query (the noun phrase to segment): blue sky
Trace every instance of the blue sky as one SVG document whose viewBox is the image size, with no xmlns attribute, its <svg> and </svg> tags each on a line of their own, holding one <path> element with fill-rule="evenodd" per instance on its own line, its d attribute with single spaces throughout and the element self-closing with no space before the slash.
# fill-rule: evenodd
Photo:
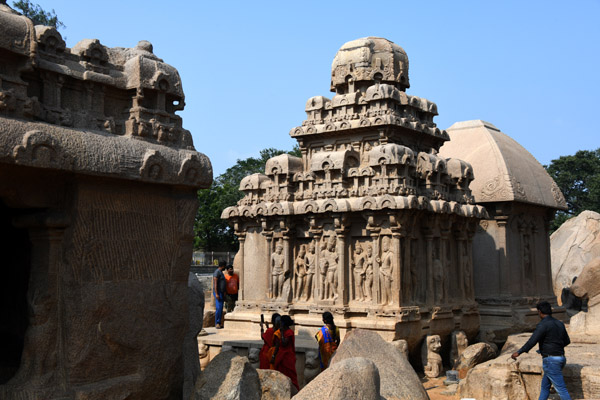
<svg viewBox="0 0 600 400">
<path fill-rule="evenodd" d="M 336 51 L 347 41 L 366 36 L 385 37 L 403 47 L 410 60 L 410 94 L 426 98 L 437 103 L 440 115 L 434 120 L 440 128 L 447 128 L 456 121 L 482 119 L 490 122 L 527 148 L 543 165 L 560 156 L 600 147 L 600 132 L 597 115 L 600 104 L 600 0 L 560 1 L 364 1 L 230 1 L 226 2 L 109 0 L 100 1 L 32 0 L 46 9 L 54 9 L 66 26 L 61 32 L 70 48 L 83 38 L 96 38 L 109 47 L 133 47 L 142 39 L 152 41 L 155 54 L 180 71 L 186 96 L 186 109 L 181 113 L 185 128 L 192 132 L 196 149 L 210 157 L 216 177 L 240 158 L 256 156 L 261 149 L 268 147 L 291 149 L 295 142 L 289 136 L 289 131 L 303 122 L 305 101 L 311 96 L 322 95 L 329 97 L 330 67 Z"/>
</svg>

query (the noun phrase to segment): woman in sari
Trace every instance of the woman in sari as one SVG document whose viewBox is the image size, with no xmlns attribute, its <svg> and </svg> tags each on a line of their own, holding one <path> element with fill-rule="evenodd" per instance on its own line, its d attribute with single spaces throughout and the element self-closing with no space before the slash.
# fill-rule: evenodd
<svg viewBox="0 0 600 400">
<path fill-rule="evenodd" d="M 330 361 L 338 347 L 340 342 L 340 337 L 339 328 L 335 326 L 333 316 L 330 312 L 323 312 L 323 321 L 325 325 L 319 330 L 315 336 L 319 346 L 319 357 L 321 370 L 326 369 L 329 365 Z"/>
<path fill-rule="evenodd" d="M 274 349 L 273 338 L 275 331 L 279 329 L 280 318 L 280 314 L 274 313 L 271 318 L 272 326 L 270 328 L 268 322 L 266 323 L 267 327 L 267 331 L 264 331 L 262 317 L 261 318 L 260 329 L 261 327 L 261 336 L 263 340 L 264 344 L 262 348 L 259 353 L 259 369 L 270 369 L 270 359 L 269 352 L 273 353 Z"/>
<path fill-rule="evenodd" d="M 290 327 L 295 323 L 287 314 L 281 317 L 280 329 L 273 334 L 273 341 L 275 348 L 271 357 L 271 369 L 277 370 L 290 378 L 294 386 L 299 390 L 299 386 L 297 376 L 295 364 L 296 364 L 295 343 L 294 331 Z"/>
</svg>

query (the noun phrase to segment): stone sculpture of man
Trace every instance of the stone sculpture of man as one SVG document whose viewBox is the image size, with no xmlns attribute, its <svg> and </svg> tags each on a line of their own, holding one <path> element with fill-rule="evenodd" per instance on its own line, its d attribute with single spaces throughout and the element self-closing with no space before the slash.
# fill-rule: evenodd
<svg viewBox="0 0 600 400">
<path fill-rule="evenodd" d="M 284 270 L 285 256 L 281 253 L 283 253 L 283 246 L 279 243 L 277 243 L 275 252 L 271 255 L 271 264 L 272 286 L 272 295 L 274 299 L 280 297 L 283 286 L 284 278 Z"/>
<path fill-rule="evenodd" d="M 314 242 L 311 242 L 308 247 L 308 251 L 305 256 L 305 260 L 304 260 L 306 272 L 305 297 L 307 301 L 313 297 L 313 279 L 316 272 L 316 263 L 315 246 Z"/>
<path fill-rule="evenodd" d="M 388 236 L 382 238 L 382 251 L 383 251 L 379 273 L 381 284 L 381 303 L 384 305 L 392 304 L 392 284 L 393 278 L 392 274 L 393 268 L 393 255 L 390 249 L 390 240 Z"/>
<path fill-rule="evenodd" d="M 319 294 L 320 299 L 326 299 L 327 281 L 327 271 L 329 266 L 327 246 L 327 241 L 323 240 L 320 245 L 319 262 L 320 284 L 320 296 Z"/>
<path fill-rule="evenodd" d="M 331 236 L 328 242 L 328 268 L 327 272 L 328 290 L 328 294 L 327 298 L 333 299 L 333 300 L 337 299 L 338 279 L 337 269 L 339 257 L 336 251 L 336 240 L 335 236 Z"/>
<path fill-rule="evenodd" d="M 372 297 L 373 272 L 373 264 L 374 260 L 373 253 L 373 249 L 371 244 L 368 244 L 367 247 L 365 262 L 365 270 L 364 268 L 365 273 L 364 288 L 363 292 L 366 297 L 366 301 L 371 301 Z"/>
<path fill-rule="evenodd" d="M 296 298 L 300 299 L 303 293 L 306 280 L 306 276 L 307 274 L 305 262 L 306 249 L 306 245 L 301 245 L 297 256 L 295 261 L 296 283 L 296 288 L 295 292 Z"/>
<path fill-rule="evenodd" d="M 353 267 L 354 283 L 354 299 L 358 301 L 364 301 L 364 295 L 363 290 L 365 274 L 365 268 L 366 258 L 362 248 L 361 244 L 357 242 L 355 248 L 355 250 L 352 262 Z"/>
</svg>

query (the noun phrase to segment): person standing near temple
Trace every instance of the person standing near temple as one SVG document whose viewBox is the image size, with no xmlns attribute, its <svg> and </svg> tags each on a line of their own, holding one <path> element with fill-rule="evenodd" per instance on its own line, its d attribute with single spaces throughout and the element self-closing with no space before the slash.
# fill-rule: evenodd
<svg viewBox="0 0 600 400">
<path fill-rule="evenodd" d="M 223 272 L 226 266 L 226 262 L 223 260 L 219 262 L 219 265 L 213 274 L 213 294 L 215 298 L 216 307 L 215 316 L 215 325 L 217 329 L 223 329 L 223 307 L 225 298 L 226 284 L 226 280 Z"/>
<path fill-rule="evenodd" d="M 327 368 L 332 358 L 340 343 L 340 335 L 339 328 L 335 325 L 333 315 L 329 312 L 324 312 L 322 317 L 324 325 L 317 333 L 315 336 L 319 346 L 319 356 L 321 371 Z"/>
<path fill-rule="evenodd" d="M 280 321 L 280 327 L 274 334 L 273 339 L 273 343 L 275 347 L 270 361 L 271 365 L 271 369 L 279 371 L 290 378 L 294 386 L 299 390 L 299 386 L 296 369 L 295 338 L 294 332 L 291 328 L 294 324 L 294 322 L 289 315 L 282 315 Z"/>
<path fill-rule="evenodd" d="M 270 328 L 268 322 L 265 323 L 267 327 L 266 331 L 264 330 L 263 323 L 263 316 L 261 313 L 261 320 L 260 325 L 261 333 L 261 337 L 264 343 L 259 353 L 259 369 L 270 369 L 270 355 L 274 350 L 273 338 L 275 331 L 279 330 L 280 321 L 281 317 L 279 313 L 274 313 L 271 318 L 272 326 Z"/>
<path fill-rule="evenodd" d="M 238 299 L 239 283 L 239 278 L 238 274 L 235 274 L 233 265 L 228 265 L 226 268 L 226 274 L 224 275 L 226 280 L 226 294 L 225 292 L 226 310 L 228 312 L 232 312 Z"/>
<path fill-rule="evenodd" d="M 519 355 L 530 350 L 537 343 L 539 343 L 539 352 L 543 359 L 543 370 L 544 374 L 541 385 L 539 400 L 548 400 L 551 384 L 559 395 L 561 400 L 571 400 L 564 381 L 562 371 L 566 363 L 564 348 L 570 343 L 570 339 L 563 323 L 552 317 L 552 310 L 551 306 L 548 302 L 544 301 L 536 305 L 541 322 L 537 325 L 535 330 L 529 340 L 517 351 L 510 355 L 515 361 Z"/>
</svg>

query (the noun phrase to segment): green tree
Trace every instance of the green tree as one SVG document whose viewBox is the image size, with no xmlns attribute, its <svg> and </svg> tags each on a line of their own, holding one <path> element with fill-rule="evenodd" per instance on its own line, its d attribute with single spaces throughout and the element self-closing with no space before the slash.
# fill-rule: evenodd
<svg viewBox="0 0 600 400">
<path fill-rule="evenodd" d="M 254 173 L 264 173 L 267 160 L 275 156 L 286 153 L 300 157 L 300 152 L 297 146 L 289 152 L 272 148 L 261 150 L 258 158 L 252 157 L 242 160 L 238 160 L 235 165 L 229 168 L 221 175 L 215 178 L 210 188 L 198 190 L 199 207 L 195 222 L 195 248 L 207 251 L 237 251 L 239 245 L 237 239 L 227 221 L 221 219 L 221 214 L 224 209 L 230 206 L 234 206 L 244 195 L 239 189 L 240 182 L 245 177 Z"/>
<path fill-rule="evenodd" d="M 34 25 L 39 25 L 52 26 L 58 29 L 67 27 L 58 19 L 54 9 L 49 12 L 42 9 L 42 7 L 37 4 L 33 3 L 29 0 L 20 0 L 13 3 L 13 7 L 21 12 L 25 16 L 29 18 L 33 21 Z"/>
<path fill-rule="evenodd" d="M 563 222 L 585 210 L 589 210 L 600 212 L 600 148 L 592 151 L 584 150 L 578 151 L 575 155 L 563 156 L 551 161 L 550 165 L 545 166 L 546 170 L 555 181 L 562 192 L 565 198 L 567 204 L 568 210 L 564 212 L 558 212 L 551 226 L 551 231 L 556 230 Z"/>
</svg>

